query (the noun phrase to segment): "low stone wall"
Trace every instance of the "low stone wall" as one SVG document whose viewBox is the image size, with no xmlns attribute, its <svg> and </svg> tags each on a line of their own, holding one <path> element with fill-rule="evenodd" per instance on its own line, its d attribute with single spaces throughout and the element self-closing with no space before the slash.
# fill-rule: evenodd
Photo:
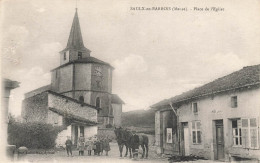
<svg viewBox="0 0 260 163">
<path fill-rule="evenodd" d="M 112 128 L 99 128 L 98 130 L 98 134 L 97 134 L 99 138 L 100 138 L 104 137 L 108 135 L 109 139 L 111 139 L 115 140 L 116 138 L 116 134 L 115 136 L 114 129 Z"/>
</svg>

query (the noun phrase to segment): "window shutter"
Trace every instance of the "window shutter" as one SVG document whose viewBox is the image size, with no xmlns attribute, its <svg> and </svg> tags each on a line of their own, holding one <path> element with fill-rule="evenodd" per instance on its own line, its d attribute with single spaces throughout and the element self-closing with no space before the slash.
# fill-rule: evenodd
<svg viewBox="0 0 260 163">
<path fill-rule="evenodd" d="M 252 150 L 253 149 L 257 149 L 259 148 L 258 139 L 258 132 L 257 119 L 255 118 L 250 118 L 250 137 L 251 143 L 250 141 L 251 145 Z"/>
<path fill-rule="evenodd" d="M 249 148 L 249 134 L 247 133 L 249 133 L 248 129 L 249 131 L 248 126 L 248 119 L 241 119 L 242 121 L 242 129 L 241 127 L 242 133 L 242 147 L 245 148 Z"/>
<path fill-rule="evenodd" d="M 193 143 L 196 143 L 196 131 L 192 131 Z"/>
</svg>

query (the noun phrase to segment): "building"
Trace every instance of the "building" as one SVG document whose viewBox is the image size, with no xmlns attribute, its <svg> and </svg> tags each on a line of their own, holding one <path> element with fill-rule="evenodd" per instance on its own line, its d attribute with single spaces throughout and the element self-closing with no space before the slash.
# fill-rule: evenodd
<svg viewBox="0 0 260 163">
<path fill-rule="evenodd" d="M 97 134 L 97 124 L 99 128 L 104 128 L 109 126 L 120 126 L 121 122 L 122 104 L 124 103 L 117 94 L 112 94 L 112 73 L 114 69 L 110 64 L 93 57 L 90 55 L 91 51 L 85 47 L 83 41 L 81 33 L 77 9 L 76 9 L 67 45 L 60 53 L 60 66 L 51 70 L 51 84 L 32 91 L 25 94 L 25 98 L 23 101 L 22 117 L 27 121 L 40 121 L 57 125 L 66 125 L 68 128 L 64 132 L 63 136 L 71 132 L 72 139 L 75 143 L 80 133 L 85 133 L 85 137 Z M 93 132 L 89 135 L 86 135 L 88 132 Z"/>
<path fill-rule="evenodd" d="M 155 118 L 156 120 L 156 130 L 155 128 L 157 151 L 159 153 L 165 153 L 169 152 L 174 154 L 185 155 L 195 155 L 204 157 L 213 160 L 228 160 L 231 158 L 249 158 L 260 159 L 260 136 L 259 132 L 260 102 L 260 64 L 253 66 L 249 66 L 197 88 L 166 100 L 156 103 L 151 107 L 156 110 Z M 168 141 L 172 138 L 172 142 Z M 170 136 L 169 138 L 165 136 Z"/>
</svg>

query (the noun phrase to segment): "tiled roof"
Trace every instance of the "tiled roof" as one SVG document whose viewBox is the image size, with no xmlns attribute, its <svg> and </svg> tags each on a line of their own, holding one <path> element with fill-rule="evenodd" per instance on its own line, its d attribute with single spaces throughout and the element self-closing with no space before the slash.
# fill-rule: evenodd
<svg viewBox="0 0 260 163">
<path fill-rule="evenodd" d="M 92 121 L 91 121 L 83 117 L 77 116 L 73 114 L 65 112 L 65 111 L 58 109 L 49 107 L 49 111 L 50 110 L 54 112 L 63 116 L 64 117 L 69 119 L 78 121 L 89 124 L 90 125 L 95 125 L 99 123 Z"/>
<path fill-rule="evenodd" d="M 112 103 L 117 104 L 125 104 L 123 100 L 116 94 L 112 94 Z"/>
<path fill-rule="evenodd" d="M 105 62 L 93 57 L 88 57 L 84 58 L 76 60 L 71 61 L 56 68 L 50 71 L 52 71 L 68 65 L 70 64 L 77 63 L 96 63 L 105 65 L 109 66 L 113 68 L 110 64 Z"/>
<path fill-rule="evenodd" d="M 28 98 L 41 93 L 47 91 L 51 89 L 51 85 L 45 85 L 47 86 L 43 86 L 34 90 L 27 92 L 24 94 L 26 99 L 27 98 Z"/>
<path fill-rule="evenodd" d="M 248 66 L 238 71 L 232 73 L 223 77 L 217 79 L 209 83 L 202 86 L 189 91 L 171 98 L 169 99 L 165 99 L 151 106 L 153 108 L 165 105 L 169 105 L 170 102 L 175 103 L 181 102 L 195 98 L 199 98 L 208 95 L 212 94 L 216 94 L 222 92 L 239 88 L 241 88 L 254 85 L 260 85 L 260 65 L 256 65 L 252 66 Z"/>
</svg>

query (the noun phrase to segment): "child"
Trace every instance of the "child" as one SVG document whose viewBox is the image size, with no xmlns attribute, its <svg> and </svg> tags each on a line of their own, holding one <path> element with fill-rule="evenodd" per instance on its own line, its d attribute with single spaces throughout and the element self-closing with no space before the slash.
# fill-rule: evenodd
<svg viewBox="0 0 260 163">
<path fill-rule="evenodd" d="M 95 143 L 96 147 L 95 154 L 96 155 L 100 156 L 101 148 L 101 144 L 98 138 L 97 141 Z"/>
<path fill-rule="evenodd" d="M 70 136 L 67 136 L 67 139 L 65 143 L 66 147 L 66 149 L 68 157 L 69 157 L 69 153 L 70 153 L 72 157 L 72 141 L 70 140 Z"/>
<path fill-rule="evenodd" d="M 82 133 L 81 133 L 79 138 L 78 139 L 78 143 L 79 155 L 82 155 L 83 157 L 84 153 L 85 143 L 85 138 L 84 138 Z"/>
<path fill-rule="evenodd" d="M 109 142 L 111 142 L 111 141 L 108 137 L 107 135 L 106 137 L 103 141 L 103 148 L 106 152 L 106 156 L 108 156 L 108 151 L 110 151 L 110 147 Z"/>
<path fill-rule="evenodd" d="M 91 137 L 90 137 L 87 142 L 87 147 L 88 155 L 91 156 L 91 152 L 93 149 L 93 141 L 91 139 Z"/>
</svg>

